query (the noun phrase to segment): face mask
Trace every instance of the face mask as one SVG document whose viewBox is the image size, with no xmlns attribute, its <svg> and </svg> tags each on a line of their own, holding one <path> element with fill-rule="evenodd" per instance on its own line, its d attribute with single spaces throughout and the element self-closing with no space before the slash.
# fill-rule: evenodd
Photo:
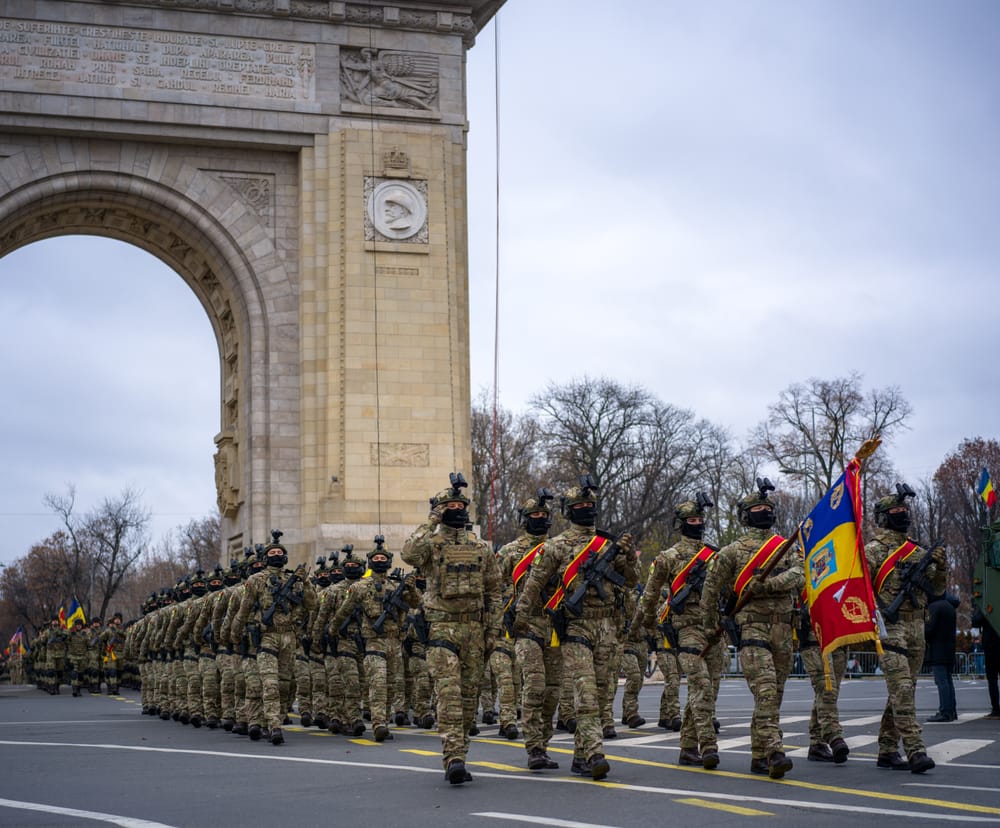
<svg viewBox="0 0 1000 828">
<path fill-rule="evenodd" d="M 287 556 L 281 555 L 268 555 L 266 559 L 266 564 L 270 567 L 283 567 L 287 561 Z"/>
<path fill-rule="evenodd" d="M 748 523 L 750 527 L 762 529 L 767 529 L 772 527 L 775 522 L 775 515 L 772 509 L 766 509 L 755 512 L 752 511 L 748 513 Z"/>
<path fill-rule="evenodd" d="M 681 527 L 681 535 L 696 540 L 701 540 L 704 533 L 704 524 L 690 524 L 685 521 Z"/>
<path fill-rule="evenodd" d="M 388 571 L 390 567 L 390 561 L 372 561 L 370 565 L 371 570 L 376 573 L 384 573 Z"/>
<path fill-rule="evenodd" d="M 317 576 L 316 581 L 317 585 L 321 587 L 325 587 L 330 585 L 331 581 L 329 576 Z"/>
<path fill-rule="evenodd" d="M 596 507 L 592 506 L 578 506 L 570 509 L 570 521 L 575 524 L 583 526 L 593 526 L 596 521 Z"/>
<path fill-rule="evenodd" d="M 446 526 L 457 529 L 465 528 L 468 522 L 468 510 L 464 508 L 460 509 L 446 509 L 442 518 L 442 523 Z"/>
<path fill-rule="evenodd" d="M 547 533 L 551 526 L 551 518 L 547 516 L 539 518 L 535 518 L 528 516 L 526 520 L 525 528 L 528 534 L 535 535 L 543 535 Z"/>
<path fill-rule="evenodd" d="M 894 513 L 887 513 L 886 518 L 886 527 L 894 531 L 906 532 L 910 525 L 910 516 L 908 511 Z"/>
<path fill-rule="evenodd" d="M 363 573 L 362 568 L 356 565 L 346 566 L 345 564 L 343 571 L 345 579 L 356 580 L 360 578 Z"/>
<path fill-rule="evenodd" d="M 331 576 L 331 583 L 337 583 L 341 582 L 344 578 L 343 571 L 335 571 Z"/>
</svg>

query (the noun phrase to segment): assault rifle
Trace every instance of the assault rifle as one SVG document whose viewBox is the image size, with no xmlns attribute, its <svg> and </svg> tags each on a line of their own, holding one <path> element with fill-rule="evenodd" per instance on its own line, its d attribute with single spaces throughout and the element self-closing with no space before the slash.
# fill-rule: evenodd
<svg viewBox="0 0 1000 828">
<path fill-rule="evenodd" d="M 515 637 L 514 626 L 516 619 L 516 601 L 513 597 L 504 611 L 502 621 L 502 625 L 504 629 L 511 637 Z"/>
<path fill-rule="evenodd" d="M 425 646 L 429 643 L 429 625 L 427 621 L 422 608 L 419 608 L 408 616 L 408 622 L 413 628 L 418 642 Z"/>
<path fill-rule="evenodd" d="M 360 624 L 362 614 L 362 610 L 360 606 L 355 606 L 350 616 L 343 622 L 338 631 L 338 638 L 346 638 L 348 634 L 348 629 L 353 622 L 354 630 L 351 636 L 357 648 L 359 653 L 363 654 L 365 650 L 365 641 L 361 633 Z"/>
<path fill-rule="evenodd" d="M 670 610 L 675 613 L 682 613 L 692 592 L 700 592 L 707 573 L 707 568 L 705 560 L 698 560 L 690 571 L 683 585 L 669 600 Z"/>
<path fill-rule="evenodd" d="M 286 581 L 281 583 L 275 574 L 271 576 L 271 594 L 274 602 L 262 612 L 261 620 L 264 625 L 270 628 L 273 624 L 273 618 L 275 611 L 279 609 L 286 614 L 290 613 L 293 605 L 300 605 L 302 601 L 302 594 L 293 592 L 293 588 L 296 582 L 301 580 L 306 570 L 306 565 L 304 563 L 299 565 Z"/>
<path fill-rule="evenodd" d="M 214 632 L 212 623 L 208 623 L 203 629 L 202 634 L 202 638 L 209 647 L 215 652 L 217 651 L 217 645 L 214 636 Z"/>
<path fill-rule="evenodd" d="M 890 623 L 897 623 L 900 610 L 904 601 L 909 599 L 912 607 L 916 607 L 916 595 L 915 590 L 919 587 L 929 598 L 935 591 L 925 576 L 926 571 L 933 561 L 932 551 L 943 547 L 943 543 L 938 540 L 931 544 L 930 549 L 916 562 L 912 564 L 905 561 L 898 562 L 895 568 L 898 574 L 900 582 L 900 591 L 889 605 L 882 609 L 883 618 Z"/>
<path fill-rule="evenodd" d="M 606 580 L 617 586 L 625 586 L 625 577 L 614 569 L 614 560 L 621 551 L 617 541 L 598 530 L 597 535 L 612 541 L 601 554 L 589 557 L 580 569 L 581 585 L 563 603 L 563 607 L 574 617 L 581 617 L 583 610 L 583 602 L 589 588 L 593 587 L 602 601 L 608 600 L 604 581 Z"/>
<path fill-rule="evenodd" d="M 381 613 L 371 625 L 373 631 L 378 635 L 382 635 L 384 626 L 390 614 L 396 610 L 409 611 L 409 606 L 403 599 L 403 594 L 408 582 L 401 568 L 397 568 L 387 577 L 391 580 L 398 581 L 398 586 L 391 592 L 387 592 L 383 597 L 383 608 Z"/>
</svg>

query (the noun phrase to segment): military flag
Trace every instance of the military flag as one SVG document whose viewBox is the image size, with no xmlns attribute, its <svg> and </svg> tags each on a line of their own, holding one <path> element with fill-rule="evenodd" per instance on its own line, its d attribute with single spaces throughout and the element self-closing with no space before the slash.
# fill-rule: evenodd
<svg viewBox="0 0 1000 828">
<path fill-rule="evenodd" d="M 992 483 L 988 470 L 984 467 L 976 485 L 977 492 L 989 508 L 993 507 L 997 501 L 997 495 Z"/>
<path fill-rule="evenodd" d="M 65 613 L 64 626 L 68 629 L 72 628 L 75 621 L 78 618 L 86 625 L 86 619 L 83 609 L 75 595 Z"/>
<path fill-rule="evenodd" d="M 859 479 L 860 461 L 856 456 L 848 465 L 843 474 L 815 506 L 800 528 L 804 552 L 805 574 L 805 592 L 813 632 L 823 654 L 828 687 L 832 670 L 830 654 L 840 646 L 874 640 L 877 651 L 881 654 L 876 614 L 876 604 L 865 556 L 861 532 L 862 514 Z"/>
<path fill-rule="evenodd" d="M 23 627 L 19 626 L 10 640 L 8 649 L 11 654 L 15 654 L 23 656 L 28 650 L 24 634 Z"/>
</svg>

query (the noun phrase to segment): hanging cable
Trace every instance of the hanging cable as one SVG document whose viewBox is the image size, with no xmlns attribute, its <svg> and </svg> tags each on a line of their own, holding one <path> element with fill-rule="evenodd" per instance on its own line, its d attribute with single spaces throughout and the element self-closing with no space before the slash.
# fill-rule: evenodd
<svg viewBox="0 0 1000 828">
<path fill-rule="evenodd" d="M 500 270 L 500 153 L 499 110 L 500 106 L 499 79 L 500 56 L 499 51 L 499 11 L 493 18 L 494 32 L 494 130 L 495 152 L 495 294 L 493 388 L 492 435 L 490 470 L 490 503 L 488 527 L 488 536 L 491 543 L 495 543 L 497 503 L 496 498 L 496 484 L 498 469 L 497 451 L 499 419 L 499 388 Z"/>
</svg>

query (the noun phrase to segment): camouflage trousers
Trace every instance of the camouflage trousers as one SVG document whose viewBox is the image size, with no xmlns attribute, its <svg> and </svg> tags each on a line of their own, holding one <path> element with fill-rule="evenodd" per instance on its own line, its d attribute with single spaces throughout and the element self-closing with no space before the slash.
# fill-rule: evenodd
<svg viewBox="0 0 1000 828">
<path fill-rule="evenodd" d="M 553 717 L 559 700 L 562 675 L 562 648 L 551 646 L 551 631 L 546 624 L 532 624 L 531 637 L 524 635 L 517 638 L 515 645 L 516 656 L 521 668 L 522 678 L 521 705 L 525 747 L 529 753 L 534 749 L 546 750 L 553 733 Z M 571 706 L 566 714 L 572 716 Z"/>
<path fill-rule="evenodd" d="M 200 657 L 193 649 L 186 649 L 183 660 L 183 683 L 184 693 L 181 697 L 183 711 L 187 712 L 191 716 L 203 716 L 203 706 L 201 676 L 199 665 Z"/>
<path fill-rule="evenodd" d="M 107 683 L 109 691 L 116 691 L 123 677 L 125 661 L 114 652 L 110 652 L 96 660 L 92 667 L 94 676 L 94 682 L 99 687 L 102 675 Z"/>
<path fill-rule="evenodd" d="M 257 665 L 261 680 L 263 709 L 267 729 L 281 727 L 288 708 L 289 690 L 297 642 L 295 633 L 291 630 L 281 631 L 271 629 L 263 632 L 259 651 L 257 657 Z M 282 693 L 282 684 L 285 689 Z"/>
<path fill-rule="evenodd" d="M 344 691 L 344 684 L 342 675 L 340 671 L 340 659 L 335 655 L 327 653 L 323 658 L 323 662 L 325 677 L 323 684 L 323 701 L 322 705 L 314 696 L 314 705 L 318 713 L 324 713 L 330 720 L 341 721 Z"/>
<path fill-rule="evenodd" d="M 198 663 L 201 692 L 202 696 L 200 710 L 206 717 L 213 717 L 217 719 L 220 717 L 220 686 L 218 665 L 215 654 L 210 651 L 200 653 L 200 659 Z"/>
<path fill-rule="evenodd" d="M 420 719 L 429 714 L 433 714 L 432 703 L 432 685 L 425 654 L 414 652 L 408 657 L 404 658 L 404 665 L 406 681 L 405 695 L 407 709 L 412 710 L 415 718 Z"/>
<path fill-rule="evenodd" d="M 335 714 L 335 718 L 339 720 L 346 726 L 362 720 L 361 659 L 353 649 L 353 645 L 348 645 L 341 642 L 338 658 L 338 670 L 341 680 L 343 690 L 340 700 L 339 715 Z"/>
<path fill-rule="evenodd" d="M 603 754 L 602 721 L 602 709 L 608 698 L 613 696 L 609 686 L 609 665 L 616 642 L 615 619 L 609 618 L 579 619 L 568 622 L 566 637 L 561 642 L 564 677 L 572 682 L 576 727 L 574 735 L 574 757 L 580 759 L 589 759 L 596 754 Z"/>
<path fill-rule="evenodd" d="M 510 724 L 514 724 L 517 719 L 517 690 L 515 684 L 515 674 L 514 641 L 506 638 L 500 638 L 489 657 L 489 667 L 496 683 L 499 706 L 499 724 L 502 729 Z"/>
<path fill-rule="evenodd" d="M 187 709 L 187 679 L 184 656 L 175 656 L 169 664 L 170 668 L 169 695 L 169 709 L 173 712 L 184 713 Z"/>
<path fill-rule="evenodd" d="M 263 697 L 263 685 L 256 655 L 241 658 L 243 681 L 243 704 L 237 708 L 237 720 L 251 725 L 256 724 L 263 727 L 268 726 L 264 712 Z"/>
<path fill-rule="evenodd" d="M 703 752 L 707 749 L 717 750 L 717 739 L 712 720 L 714 716 L 717 690 L 722 669 L 722 652 L 718 646 L 711 647 L 703 659 L 700 654 L 707 643 L 707 636 L 703 628 L 697 625 L 678 627 L 678 647 L 677 658 L 679 669 L 687 676 L 687 695 L 680 736 L 681 749 L 700 748 Z"/>
<path fill-rule="evenodd" d="M 610 637 L 603 640 L 597 647 L 598 651 L 595 655 L 595 662 L 599 661 L 603 666 L 603 670 L 597 674 L 597 686 L 601 728 L 614 727 L 613 705 L 618 686 L 620 658 L 620 653 L 618 648 L 620 639 L 617 620 L 612 626 Z"/>
<path fill-rule="evenodd" d="M 397 687 L 396 680 L 402 669 L 401 643 L 398 637 L 392 636 L 367 639 L 364 660 L 364 669 L 368 685 L 368 706 L 371 716 L 371 723 L 373 728 L 387 725 L 391 713 L 390 706 L 402 708 L 403 703 L 397 696 Z"/>
<path fill-rule="evenodd" d="M 441 738 L 444 768 L 453 759 L 466 759 L 469 743 L 468 732 L 475 720 L 478 701 L 478 693 L 484 668 L 484 628 L 482 623 L 474 621 L 465 622 L 437 620 L 428 611 L 429 640 L 426 650 L 427 663 L 437 694 L 437 707 L 438 731 Z"/>
<path fill-rule="evenodd" d="M 766 758 L 779 751 L 783 751 L 783 735 L 779 725 L 780 712 L 785 684 L 790 673 L 793 659 L 792 629 L 787 620 L 775 620 L 768 623 L 755 621 L 743 624 L 741 632 L 743 644 L 740 651 L 741 661 L 745 678 L 754 697 L 754 711 L 751 721 L 751 755 L 753 759 Z"/>
<path fill-rule="evenodd" d="M 154 705 L 154 675 L 152 667 L 152 662 L 145 658 L 140 663 L 139 667 L 140 681 L 140 694 L 141 704 L 144 709 Z"/>
<path fill-rule="evenodd" d="M 66 667 L 67 660 L 65 655 L 55 656 L 46 656 L 44 671 L 49 682 L 54 685 L 59 685 L 62 681 Z"/>
<path fill-rule="evenodd" d="M 239 656 L 226 649 L 219 652 L 216 657 L 216 661 L 219 672 L 219 682 L 220 714 L 222 719 L 236 721 L 235 707 L 236 673 L 241 661 Z"/>
<path fill-rule="evenodd" d="M 313 714 L 313 695 L 311 662 L 309 656 L 300 650 L 294 655 L 294 670 L 296 693 L 295 701 L 297 709 L 300 714 Z"/>
<path fill-rule="evenodd" d="M 644 680 L 644 674 L 647 658 L 647 646 L 645 641 L 626 640 L 621 654 L 619 666 L 625 677 L 622 702 L 622 722 L 626 723 L 633 716 L 639 715 L 638 699 Z"/>
<path fill-rule="evenodd" d="M 86 670 L 88 659 L 86 655 L 74 656 L 70 655 L 67 659 L 69 665 L 70 679 L 71 687 L 78 688 L 82 687 L 86 676 Z"/>
<path fill-rule="evenodd" d="M 659 709 L 659 719 L 668 721 L 675 717 L 679 717 L 681 712 L 679 698 L 681 674 L 677 655 L 672 649 L 658 648 L 656 654 L 657 663 L 664 681 L 664 685 L 661 694 Z"/>
<path fill-rule="evenodd" d="M 843 730 L 840 723 L 838 705 L 840 685 L 846 668 L 847 655 L 845 648 L 839 648 L 831 653 L 832 666 L 831 689 L 827 691 L 822 654 L 818 645 L 814 644 L 800 650 L 803 666 L 810 679 L 814 693 L 814 701 L 811 712 L 809 730 L 811 744 L 829 743 L 836 738 L 843 738 Z"/>
<path fill-rule="evenodd" d="M 915 702 L 916 679 L 924 659 L 925 645 L 923 613 L 914 613 L 908 619 L 901 616 L 898 623 L 886 625 L 888 636 L 883 642 L 884 651 L 879 663 L 885 676 L 888 698 L 882 717 L 878 739 L 879 753 L 889 753 L 896 751 L 901 740 L 907 758 L 918 752 L 925 752 L 920 726 L 916 719 Z"/>
<path fill-rule="evenodd" d="M 329 717 L 327 694 L 327 677 L 324 657 L 314 651 L 309 658 L 310 679 L 312 695 L 311 702 L 311 708 L 314 718 L 318 715 Z"/>
</svg>

